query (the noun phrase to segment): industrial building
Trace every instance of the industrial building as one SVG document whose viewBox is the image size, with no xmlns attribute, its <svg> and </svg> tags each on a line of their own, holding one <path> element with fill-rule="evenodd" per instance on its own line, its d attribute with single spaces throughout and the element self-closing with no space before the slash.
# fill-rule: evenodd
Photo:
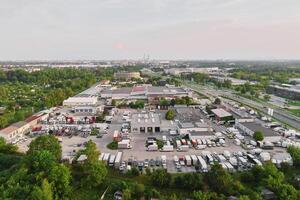
<svg viewBox="0 0 300 200">
<path fill-rule="evenodd" d="M 75 106 L 73 109 L 74 113 L 80 113 L 78 114 L 82 113 L 95 114 L 98 112 L 102 112 L 104 108 L 104 106 Z"/>
<path fill-rule="evenodd" d="M 140 76 L 140 72 L 118 72 L 114 73 L 114 78 L 117 79 L 122 79 L 129 80 L 133 78 L 141 78 Z"/>
<path fill-rule="evenodd" d="M 180 122 L 179 120 L 178 125 L 178 133 L 181 134 L 188 134 L 194 132 L 209 132 L 214 130 L 206 123 L 204 122 Z"/>
<path fill-rule="evenodd" d="M 176 114 L 177 128 L 178 133 L 181 134 L 204 135 L 214 130 L 208 124 L 203 121 L 201 115 L 200 110 L 192 107 L 182 106 L 178 107 L 177 106 L 175 110 Z"/>
<path fill-rule="evenodd" d="M 221 121 L 228 121 L 233 119 L 233 115 L 225 110 L 221 108 L 217 108 L 219 109 L 212 109 L 211 111 L 215 116 L 216 120 Z"/>
<path fill-rule="evenodd" d="M 4 138 L 5 139 L 7 143 L 15 143 L 24 137 L 24 135 L 30 131 L 30 124 L 24 121 L 20 121 L 20 122 L 15 123 L 9 126 L 8 127 L 1 130 L 0 131 L 0 136 Z"/>
<path fill-rule="evenodd" d="M 93 106 L 97 105 L 98 99 L 98 97 L 93 95 L 87 95 L 81 94 L 83 95 L 77 95 L 73 97 L 69 97 L 69 98 L 63 101 L 63 106 L 69 107 L 80 106 Z"/>
<path fill-rule="evenodd" d="M 101 92 L 101 98 L 105 98 L 105 99 L 109 98 L 116 99 L 122 99 L 135 100 L 142 99 L 147 100 L 151 104 L 159 103 L 159 100 L 162 98 L 170 99 L 178 97 L 191 96 L 192 92 L 183 88 L 179 87 L 169 86 L 163 86 L 161 87 L 149 85 L 144 84 L 146 85 L 137 85 L 131 88 L 132 87 L 118 88 L 112 88 L 106 89 Z"/>
<path fill-rule="evenodd" d="M 148 113 L 136 113 L 132 114 L 131 119 L 131 132 L 135 133 L 139 132 L 140 133 L 148 133 L 161 132 L 161 120 L 159 114 L 150 112 Z"/>
<path fill-rule="evenodd" d="M 286 85 L 285 87 L 276 85 L 269 85 L 271 86 L 267 87 L 267 93 L 269 93 L 277 95 L 277 96 L 293 100 L 300 100 L 300 86 L 298 85 L 295 86 L 291 85 L 290 86 Z"/>
<path fill-rule="evenodd" d="M 254 136 L 252 135 L 257 131 L 259 131 L 263 133 L 264 137 L 264 141 L 275 142 L 277 142 L 281 140 L 281 136 L 271 129 L 269 128 L 267 128 L 258 123 L 254 122 L 247 122 L 243 123 L 236 121 L 235 126 L 236 127 L 242 131 L 244 133 L 250 136 Z"/>
</svg>

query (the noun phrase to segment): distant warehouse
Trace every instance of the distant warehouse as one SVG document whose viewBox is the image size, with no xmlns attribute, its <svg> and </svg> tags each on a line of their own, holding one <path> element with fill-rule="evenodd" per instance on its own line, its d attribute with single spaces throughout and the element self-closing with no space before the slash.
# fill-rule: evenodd
<svg viewBox="0 0 300 200">
<path fill-rule="evenodd" d="M 219 121 L 226 121 L 226 122 L 234 119 L 232 114 L 223 109 L 212 109 L 211 111 L 215 116 L 215 118 Z"/>
<path fill-rule="evenodd" d="M 281 138 L 281 136 L 276 133 L 276 132 L 269 128 L 267 128 L 263 126 L 258 123 L 254 122 L 247 122 L 241 123 L 237 121 L 236 122 L 235 126 L 248 135 L 253 136 L 253 134 L 257 131 L 259 131 L 263 133 L 264 137 L 264 141 L 274 142 L 278 142 Z"/>
<path fill-rule="evenodd" d="M 122 79 L 129 80 L 133 78 L 140 78 L 140 72 L 117 72 L 115 73 L 114 74 L 114 78 L 117 79 Z"/>
<path fill-rule="evenodd" d="M 92 106 L 96 105 L 98 101 L 98 97 L 97 96 L 89 95 L 77 95 L 79 96 L 70 97 L 67 99 L 63 101 L 63 106 L 73 107 L 74 106 Z"/>
</svg>

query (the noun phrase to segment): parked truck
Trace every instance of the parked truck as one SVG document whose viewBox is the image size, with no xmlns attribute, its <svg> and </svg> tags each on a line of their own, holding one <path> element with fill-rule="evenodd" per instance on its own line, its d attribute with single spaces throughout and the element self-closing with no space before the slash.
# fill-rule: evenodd
<svg viewBox="0 0 300 200">
<path fill-rule="evenodd" d="M 192 165 L 195 166 L 198 164 L 198 160 L 196 156 L 197 155 L 191 155 Z"/>
<path fill-rule="evenodd" d="M 185 155 L 185 163 L 187 166 L 191 166 L 192 165 L 192 161 L 190 155 Z"/>
<path fill-rule="evenodd" d="M 207 164 L 204 159 L 200 156 L 197 156 L 200 168 L 202 171 L 203 172 L 208 172 L 208 168 Z"/>
<path fill-rule="evenodd" d="M 118 149 L 129 149 L 130 147 L 130 140 L 126 139 L 127 140 L 123 140 L 119 142 L 118 143 Z"/>
<path fill-rule="evenodd" d="M 149 145 L 147 149 L 149 151 L 157 151 L 158 149 L 158 145 L 156 144 L 151 144 L 153 145 Z"/>
<path fill-rule="evenodd" d="M 161 151 L 166 152 L 170 152 L 174 151 L 174 149 L 172 145 L 164 145 Z"/>
<path fill-rule="evenodd" d="M 109 159 L 109 163 L 107 164 L 111 167 L 115 165 L 114 164 L 116 156 L 115 155 L 111 155 Z"/>
<path fill-rule="evenodd" d="M 122 158 L 123 153 L 121 152 L 117 152 L 117 155 L 116 156 L 114 165 L 117 170 L 120 166 L 120 165 Z"/>
<path fill-rule="evenodd" d="M 185 152 L 189 150 L 189 146 L 187 145 L 182 145 L 176 150 L 180 151 Z"/>
</svg>

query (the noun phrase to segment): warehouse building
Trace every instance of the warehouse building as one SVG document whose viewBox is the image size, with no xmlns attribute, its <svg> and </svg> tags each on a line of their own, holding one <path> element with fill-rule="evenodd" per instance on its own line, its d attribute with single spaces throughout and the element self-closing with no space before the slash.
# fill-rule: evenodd
<svg viewBox="0 0 300 200">
<path fill-rule="evenodd" d="M 275 142 L 277 142 L 281 140 L 281 136 L 276 133 L 276 132 L 269 128 L 267 128 L 263 126 L 262 125 L 255 122 L 247 122 L 243 123 L 236 121 L 235 126 L 239 129 L 246 134 L 250 136 L 254 136 L 252 135 L 257 131 L 259 131 L 263 133 L 264 137 L 264 141 Z"/>
<path fill-rule="evenodd" d="M 203 132 L 210 132 L 214 130 L 206 123 L 204 122 L 180 122 L 179 120 L 178 125 L 178 133 L 181 134 L 188 134 L 194 132 L 198 132 L 196 133 Z"/>
<path fill-rule="evenodd" d="M 150 112 L 148 113 L 133 113 L 131 117 L 131 132 L 134 133 L 148 133 L 161 132 L 161 120 L 159 114 Z"/>
<path fill-rule="evenodd" d="M 212 109 L 211 111 L 215 116 L 216 120 L 221 121 L 228 121 L 233 120 L 233 115 L 225 110 L 221 108 L 217 108 L 219 109 Z"/>
<path fill-rule="evenodd" d="M 81 95 L 77 95 L 73 97 L 69 97 L 69 98 L 63 101 L 63 106 L 71 107 L 78 106 L 94 106 L 96 105 L 98 101 L 98 97 L 93 95 L 83 94 Z"/>
<path fill-rule="evenodd" d="M 24 121 L 20 121 L 20 122 L 15 123 L 9 126 L 8 127 L 1 130 L 0 131 L 0 136 L 4 138 L 5 139 L 7 143 L 15 143 L 17 142 L 24 137 L 24 135 L 30 131 L 30 124 Z"/>
<path fill-rule="evenodd" d="M 122 79 L 129 80 L 133 78 L 141 78 L 140 76 L 140 72 L 118 72 L 114 73 L 114 78 L 117 79 Z"/>
<path fill-rule="evenodd" d="M 108 88 L 104 90 L 100 93 L 101 98 L 108 99 L 106 98 L 117 99 L 122 99 L 135 100 L 142 99 L 147 100 L 151 104 L 157 104 L 159 103 L 161 98 L 169 99 L 178 98 L 186 96 L 191 96 L 192 92 L 180 87 L 167 86 L 163 86 L 161 87 L 144 84 L 145 85 L 137 85 L 133 87 L 117 88 Z"/>
</svg>

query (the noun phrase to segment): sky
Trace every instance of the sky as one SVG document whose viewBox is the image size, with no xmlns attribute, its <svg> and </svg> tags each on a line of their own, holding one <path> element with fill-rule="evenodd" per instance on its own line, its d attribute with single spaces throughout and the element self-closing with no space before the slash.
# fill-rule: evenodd
<svg viewBox="0 0 300 200">
<path fill-rule="evenodd" d="M 0 60 L 72 60 L 95 59 L 99 60 L 120 59 L 142 59 L 145 55 L 149 55 L 150 59 L 195 59 L 199 60 L 206 59 L 212 60 L 219 59 L 300 59 L 300 0 L 294 0 L 0 0 Z"/>
</svg>

